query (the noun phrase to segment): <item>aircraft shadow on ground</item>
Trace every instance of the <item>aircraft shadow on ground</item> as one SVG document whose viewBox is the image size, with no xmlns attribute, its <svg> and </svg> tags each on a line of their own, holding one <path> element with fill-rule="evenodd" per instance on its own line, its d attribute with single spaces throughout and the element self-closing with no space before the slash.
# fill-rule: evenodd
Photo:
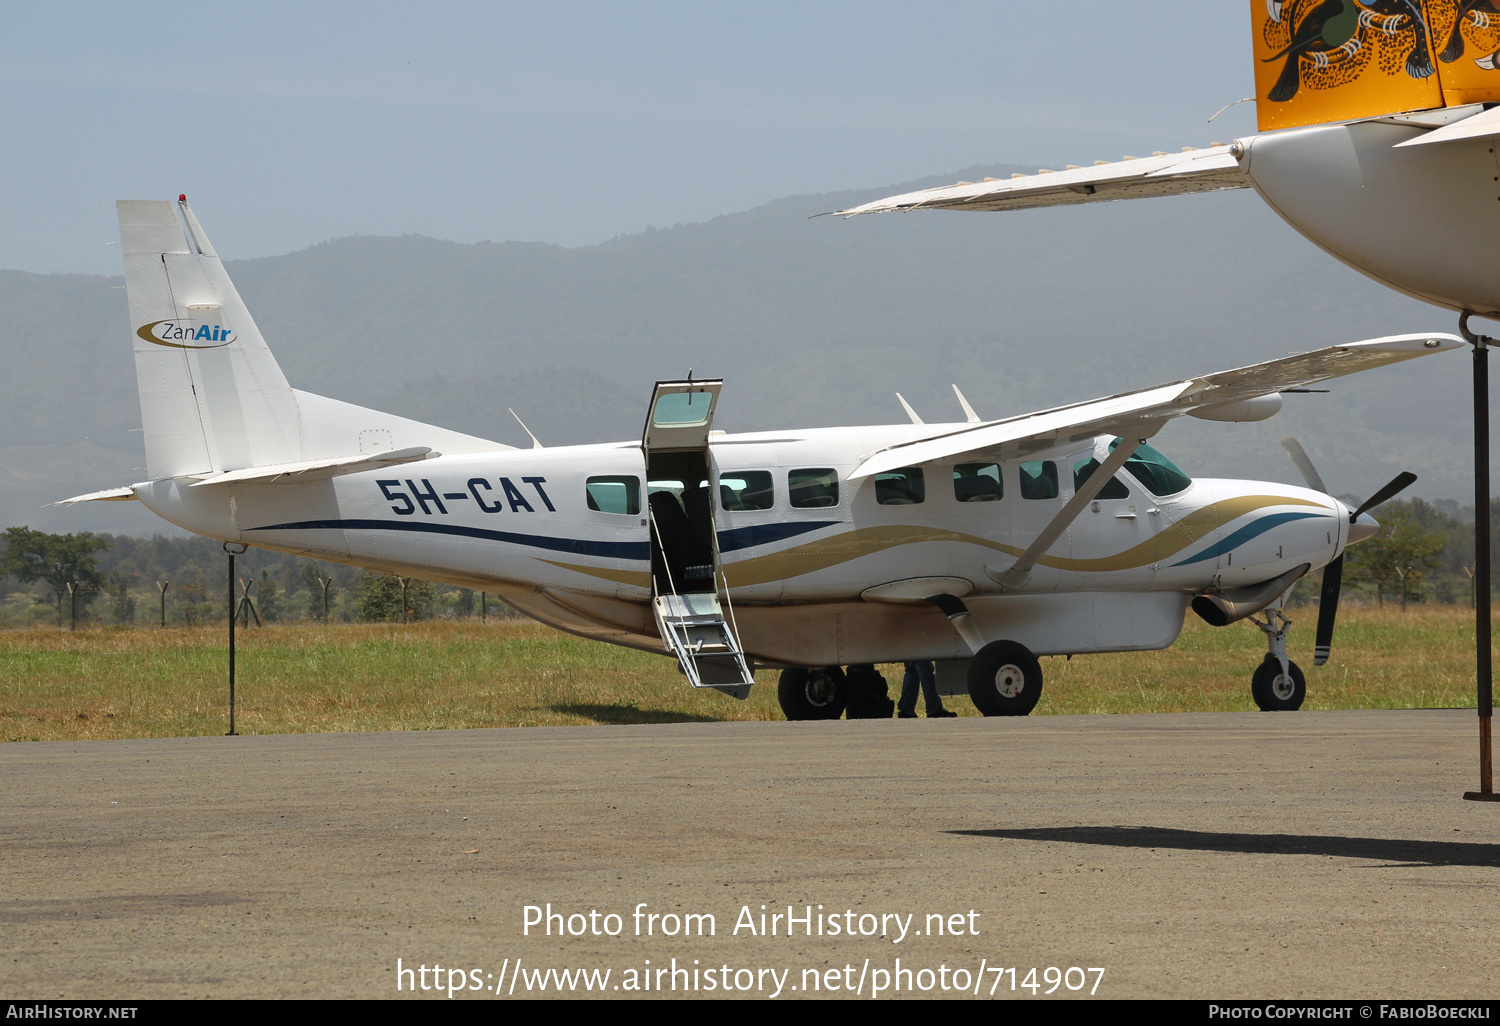
<svg viewBox="0 0 1500 1026">
<path fill-rule="evenodd" d="M 648 724 L 673 723 L 723 722 L 717 717 L 660 710 L 641 709 L 634 704 L 555 704 L 548 707 L 551 712 L 582 717 L 604 724 Z"/>
<path fill-rule="evenodd" d="M 1170 849 L 1250 854 L 1292 854 L 1331 856 L 1381 861 L 1400 866 L 1453 866 L 1500 867 L 1500 845 L 1464 842 L 1311 835 L 1224 833 L 1141 826 L 1083 826 L 1027 829 L 957 830 L 948 833 L 993 838 L 1058 842 L 1132 848 Z"/>
</svg>

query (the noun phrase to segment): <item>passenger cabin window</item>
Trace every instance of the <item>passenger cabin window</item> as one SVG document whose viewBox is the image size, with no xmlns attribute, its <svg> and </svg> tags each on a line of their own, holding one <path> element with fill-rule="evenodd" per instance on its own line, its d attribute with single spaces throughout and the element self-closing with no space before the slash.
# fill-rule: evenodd
<svg viewBox="0 0 1500 1026">
<path fill-rule="evenodd" d="M 1129 493 L 1128 487 L 1116 477 L 1111 477 L 1094 497 L 1103 500 L 1129 498 Z M 1098 459 L 1090 459 L 1079 461 L 1074 465 L 1074 488 L 1076 492 L 1090 477 L 1100 465 Z"/>
<path fill-rule="evenodd" d="M 1167 496 L 1182 491 L 1191 486 L 1192 479 L 1178 468 L 1172 461 L 1148 444 L 1141 444 L 1123 467 L 1154 496 Z M 1110 445 L 1112 451 L 1121 440 L 1117 438 Z"/>
<path fill-rule="evenodd" d="M 790 503 L 793 508 L 819 508 L 837 506 L 839 501 L 838 480 L 836 471 L 832 469 L 799 469 L 789 471 L 788 476 Z"/>
<path fill-rule="evenodd" d="M 911 467 L 874 475 L 875 479 L 875 491 L 877 502 L 882 505 L 910 505 L 922 503 L 925 499 L 925 486 L 923 472 L 920 468 Z"/>
<path fill-rule="evenodd" d="M 1056 463 L 1049 461 L 1035 461 L 1021 463 L 1019 469 L 1021 495 L 1023 499 L 1053 499 L 1059 496 L 1058 476 Z"/>
<path fill-rule="evenodd" d="M 590 510 L 602 512 L 630 515 L 639 515 L 641 508 L 639 478 L 632 476 L 597 476 L 588 478 L 586 483 L 587 505 Z"/>
<path fill-rule="evenodd" d="M 954 498 L 960 502 L 980 502 L 997 501 L 1003 498 L 1003 485 L 999 465 L 991 463 L 971 463 L 956 465 L 953 470 Z"/>
<path fill-rule="evenodd" d="M 720 473 L 720 507 L 726 511 L 750 511 L 771 509 L 774 505 L 774 490 L 771 472 L 766 471 L 740 471 L 731 473 Z"/>
</svg>

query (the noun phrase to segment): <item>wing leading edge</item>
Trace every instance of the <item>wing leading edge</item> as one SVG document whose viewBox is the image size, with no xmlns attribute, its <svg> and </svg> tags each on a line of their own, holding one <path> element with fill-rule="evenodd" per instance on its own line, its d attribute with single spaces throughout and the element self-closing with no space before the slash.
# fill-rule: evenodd
<svg viewBox="0 0 1500 1026">
<path fill-rule="evenodd" d="M 919 209 L 952 209 L 982 211 L 998 211 L 1246 188 L 1251 184 L 1227 145 L 1216 145 L 1203 149 L 1186 148 L 1180 153 L 1159 153 L 1149 157 L 1100 162 L 1091 167 L 1073 167 L 1060 171 L 1041 171 L 1036 174 L 923 190 L 887 198 L 836 212 L 840 216 Z"/>
<path fill-rule="evenodd" d="M 1392 336 L 1335 346 L 1160 386 L 957 430 L 941 436 L 892 445 L 868 455 L 850 477 L 856 479 L 905 467 L 969 456 L 1011 460 L 1106 433 L 1143 438 L 1153 436 L 1165 422 L 1180 416 L 1205 413 L 1246 400 L 1409 359 L 1463 347 L 1463 341 L 1454 335 L 1434 333 Z"/>
</svg>

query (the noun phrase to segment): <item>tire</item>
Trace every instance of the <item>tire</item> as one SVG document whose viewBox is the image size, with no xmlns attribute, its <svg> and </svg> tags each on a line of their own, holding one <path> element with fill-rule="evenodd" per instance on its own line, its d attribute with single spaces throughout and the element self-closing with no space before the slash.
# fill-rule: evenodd
<svg viewBox="0 0 1500 1026">
<path fill-rule="evenodd" d="M 783 712 L 789 721 L 838 719 L 842 714 L 848 701 L 849 689 L 846 677 L 840 667 L 790 668 L 782 672 L 778 687 L 778 698 Z"/>
<path fill-rule="evenodd" d="M 1025 716 L 1035 708 L 1042 692 L 1042 673 L 1038 660 L 1028 649 L 1016 642 L 996 641 L 985 645 L 971 662 L 968 672 L 968 690 L 974 705 L 984 716 Z"/>
<path fill-rule="evenodd" d="M 1260 711 L 1294 711 L 1300 708 L 1306 697 L 1306 686 L 1304 674 L 1294 662 L 1288 661 L 1287 668 L 1290 680 L 1283 676 L 1279 660 L 1268 655 L 1252 677 L 1251 689 L 1253 698 Z"/>
</svg>

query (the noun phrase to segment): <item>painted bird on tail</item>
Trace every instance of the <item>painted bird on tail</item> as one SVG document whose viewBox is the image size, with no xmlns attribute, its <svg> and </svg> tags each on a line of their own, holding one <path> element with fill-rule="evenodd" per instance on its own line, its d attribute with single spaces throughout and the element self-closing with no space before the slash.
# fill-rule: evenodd
<svg viewBox="0 0 1500 1026">
<path fill-rule="evenodd" d="M 1427 78 L 1435 73 L 1427 25 L 1419 0 L 1321 0 L 1299 3 L 1268 0 L 1267 11 L 1273 21 L 1289 21 L 1292 26 L 1291 42 L 1282 51 L 1265 60 L 1266 64 L 1285 57 L 1287 63 L 1266 98 L 1272 102 L 1283 103 L 1294 98 L 1300 87 L 1300 60 L 1304 55 L 1312 58 L 1348 47 L 1352 40 L 1356 49 L 1359 45 L 1358 33 L 1367 16 L 1378 16 L 1403 28 L 1410 25 L 1416 35 L 1405 61 L 1405 72 L 1414 79 Z M 1491 0 L 1466 0 L 1488 4 Z"/>
<path fill-rule="evenodd" d="M 1413 48 L 1406 58 L 1405 69 L 1408 75 L 1415 79 L 1424 79 L 1434 74 L 1436 69 L 1432 59 L 1428 27 L 1420 0 L 1361 0 L 1364 6 L 1373 13 L 1389 19 L 1404 18 L 1408 21 L 1415 33 Z"/>
<path fill-rule="evenodd" d="M 1500 17 L 1500 9 L 1497 9 L 1492 0 L 1460 0 L 1456 17 L 1447 43 L 1439 58 L 1443 63 L 1452 63 L 1462 57 L 1465 47 L 1465 42 L 1461 31 L 1466 18 L 1471 18 L 1476 26 L 1487 27 L 1491 16 Z"/>
<path fill-rule="evenodd" d="M 1275 20 L 1289 16 L 1292 26 L 1292 37 L 1289 46 L 1266 60 L 1266 64 L 1285 57 L 1287 63 L 1266 98 L 1277 103 L 1290 101 L 1300 89 L 1300 58 L 1305 54 L 1319 54 L 1339 49 L 1355 37 L 1358 27 L 1360 12 L 1354 0 L 1319 0 L 1303 17 L 1298 18 L 1299 10 L 1308 8 L 1306 3 L 1277 4 L 1271 15 Z"/>
</svg>

